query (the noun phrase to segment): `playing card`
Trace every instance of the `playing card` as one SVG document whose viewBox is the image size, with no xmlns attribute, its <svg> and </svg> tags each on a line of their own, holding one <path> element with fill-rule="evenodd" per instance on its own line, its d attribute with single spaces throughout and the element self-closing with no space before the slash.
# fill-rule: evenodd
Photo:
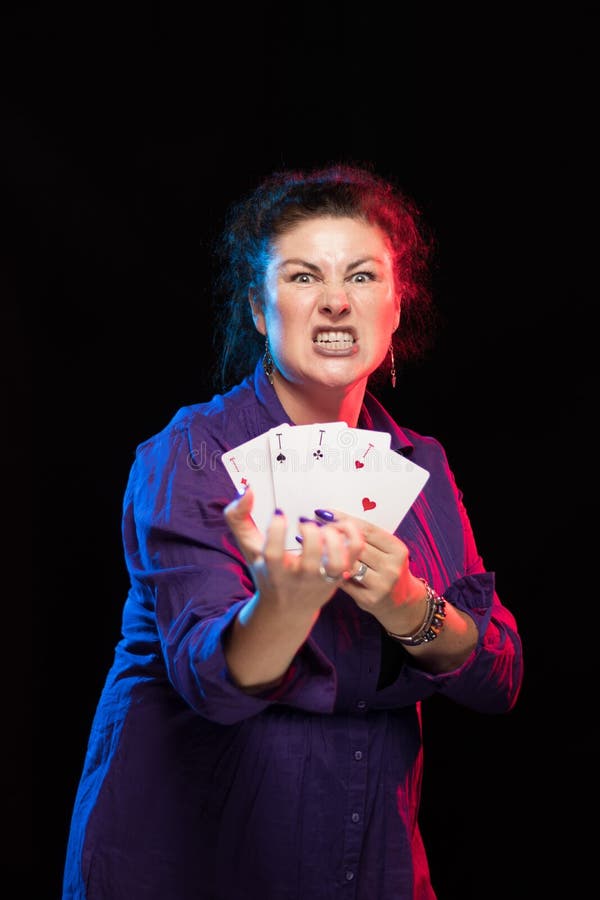
<svg viewBox="0 0 600 900">
<path fill-rule="evenodd" d="M 393 533 L 396 529 L 429 478 L 428 471 L 414 463 L 402 455 L 388 449 L 371 458 L 376 461 L 374 465 L 354 466 L 341 478 L 333 478 L 330 484 L 322 486 L 329 498 L 329 506 L 341 510 L 355 517 L 369 521 Z M 355 459 L 361 462 L 361 456 Z"/>
<path fill-rule="evenodd" d="M 238 491 L 242 493 L 248 484 L 252 487 L 254 495 L 254 504 L 252 512 L 252 517 L 259 530 L 264 534 L 276 507 L 272 478 L 268 435 L 266 432 L 222 454 L 221 460 Z"/>
<path fill-rule="evenodd" d="M 314 518 L 314 496 L 322 497 L 316 486 L 341 470 L 341 449 L 337 441 L 338 434 L 349 426 L 344 422 L 332 422 L 289 427 L 286 431 L 280 428 L 270 429 L 269 436 L 274 491 L 277 506 L 285 513 L 288 523 L 286 549 L 297 549 L 298 520 L 301 516 Z"/>
</svg>

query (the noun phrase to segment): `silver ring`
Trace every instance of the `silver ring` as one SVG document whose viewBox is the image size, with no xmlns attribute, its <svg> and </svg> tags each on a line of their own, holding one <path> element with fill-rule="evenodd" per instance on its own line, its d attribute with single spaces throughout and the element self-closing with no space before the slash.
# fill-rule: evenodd
<svg viewBox="0 0 600 900">
<path fill-rule="evenodd" d="M 338 582 L 341 576 L 332 576 L 328 574 L 325 568 L 322 564 L 319 567 L 319 573 L 324 580 L 329 583 L 333 583 Z"/>
<path fill-rule="evenodd" d="M 359 560 L 359 566 L 355 574 L 350 577 L 350 580 L 359 583 L 363 580 L 368 570 L 368 566 L 363 562 Z"/>
</svg>

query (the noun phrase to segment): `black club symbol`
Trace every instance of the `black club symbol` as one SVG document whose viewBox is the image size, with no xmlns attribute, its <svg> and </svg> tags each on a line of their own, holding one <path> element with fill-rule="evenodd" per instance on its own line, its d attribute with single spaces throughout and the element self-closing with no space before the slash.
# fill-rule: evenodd
<svg viewBox="0 0 600 900">
<path fill-rule="evenodd" d="M 315 459 L 319 459 L 323 458 L 323 454 L 321 450 L 320 449 L 316 449 L 318 450 L 313 451 L 313 456 Z"/>
</svg>

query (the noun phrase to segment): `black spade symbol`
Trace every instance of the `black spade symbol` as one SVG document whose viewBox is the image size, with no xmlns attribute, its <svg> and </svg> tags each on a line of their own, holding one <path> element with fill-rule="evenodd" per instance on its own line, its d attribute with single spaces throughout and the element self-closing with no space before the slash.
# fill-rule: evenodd
<svg viewBox="0 0 600 900">
<path fill-rule="evenodd" d="M 276 459 L 278 462 L 282 462 L 286 460 L 286 456 L 281 452 L 277 455 Z"/>
</svg>

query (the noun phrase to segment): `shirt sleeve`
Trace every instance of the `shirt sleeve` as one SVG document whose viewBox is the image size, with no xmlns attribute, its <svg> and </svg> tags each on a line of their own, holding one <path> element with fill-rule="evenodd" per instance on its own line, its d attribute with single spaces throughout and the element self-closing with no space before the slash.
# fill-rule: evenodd
<svg viewBox="0 0 600 900">
<path fill-rule="evenodd" d="M 220 462 L 220 449 L 207 437 L 201 454 L 192 451 L 192 442 L 188 428 L 170 429 L 138 447 L 125 495 L 123 517 L 123 538 L 131 585 L 124 618 L 124 637 L 133 642 L 143 620 L 147 631 L 153 629 L 172 685 L 193 709 L 208 719 L 228 725 L 259 713 L 271 703 L 282 702 L 316 712 L 328 712 L 334 705 L 337 679 L 332 664 L 312 641 L 307 641 L 300 649 L 281 684 L 266 695 L 252 695 L 243 691 L 230 676 L 223 650 L 223 637 L 237 614 L 255 590 L 250 572 L 224 520 L 223 509 L 235 495 L 235 489 Z"/>
<path fill-rule="evenodd" d="M 455 492 L 458 515 L 461 523 L 464 553 L 464 574 L 443 589 L 446 600 L 473 618 L 478 630 L 478 644 L 468 659 L 455 672 L 433 675 L 409 666 L 411 673 L 409 679 L 418 690 L 427 693 L 425 683 L 430 682 L 430 688 L 475 711 L 489 713 L 505 713 L 513 708 L 520 692 L 523 676 L 523 661 L 522 644 L 515 617 L 501 601 L 496 591 L 494 573 L 486 571 L 482 558 L 478 552 L 471 524 L 463 500 L 462 492 L 457 488 L 452 472 L 448 469 L 450 482 Z"/>
<path fill-rule="evenodd" d="M 434 675 L 412 669 L 412 678 L 418 681 L 429 681 L 434 690 L 475 711 L 487 713 L 502 713 L 510 711 L 516 702 L 522 682 L 522 647 L 515 620 L 512 614 L 500 601 L 495 591 L 493 573 L 480 573 L 461 578 L 448 587 L 444 594 L 447 600 L 459 609 L 471 615 L 477 626 L 479 634 L 477 647 L 466 661 L 453 672 Z"/>
</svg>

